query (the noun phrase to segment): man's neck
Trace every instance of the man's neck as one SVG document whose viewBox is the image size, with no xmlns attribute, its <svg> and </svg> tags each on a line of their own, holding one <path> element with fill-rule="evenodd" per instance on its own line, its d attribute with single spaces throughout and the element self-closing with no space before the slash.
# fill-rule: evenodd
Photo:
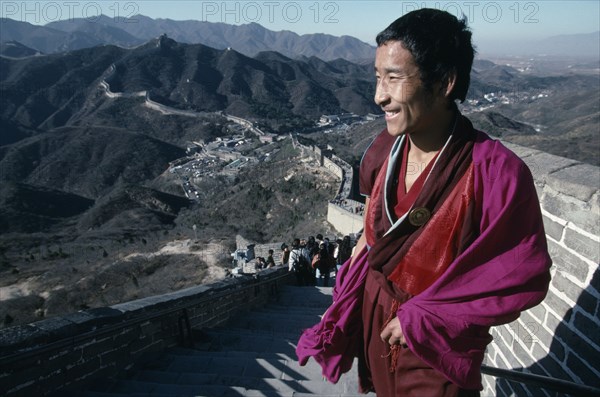
<svg viewBox="0 0 600 397">
<path fill-rule="evenodd" d="M 419 160 L 423 159 L 424 160 L 429 159 L 442 149 L 452 131 L 457 113 L 457 111 L 453 108 L 441 112 L 441 114 L 435 117 L 436 122 L 430 126 L 426 133 L 415 134 L 411 134 L 407 137 L 410 139 L 410 151 L 409 156 L 414 159 Z"/>
</svg>

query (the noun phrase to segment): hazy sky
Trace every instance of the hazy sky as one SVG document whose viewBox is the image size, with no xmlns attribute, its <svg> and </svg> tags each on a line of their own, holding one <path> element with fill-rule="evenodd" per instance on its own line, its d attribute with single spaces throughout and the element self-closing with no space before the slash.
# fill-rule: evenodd
<svg viewBox="0 0 600 397">
<path fill-rule="evenodd" d="M 446 10 L 457 16 L 464 14 L 469 19 L 476 43 L 483 44 L 487 41 L 501 39 L 506 40 L 539 39 L 560 34 L 592 33 L 600 30 L 600 1 L 595 0 L 581 1 L 468 1 L 359 1 L 355 0 L 333 1 L 274 1 L 268 0 L 246 1 L 160 1 L 156 0 L 128 1 L 81 1 L 63 0 L 59 1 L 0 1 L 1 16 L 37 24 L 44 24 L 58 19 L 87 18 L 91 20 L 101 13 L 108 16 L 131 16 L 139 14 L 155 18 L 168 18 L 176 20 L 197 20 L 233 24 L 258 23 L 271 30 L 290 30 L 299 34 L 316 33 L 326 33 L 338 36 L 350 35 L 372 44 L 377 33 L 398 17 L 417 8 L 428 7 Z"/>
</svg>

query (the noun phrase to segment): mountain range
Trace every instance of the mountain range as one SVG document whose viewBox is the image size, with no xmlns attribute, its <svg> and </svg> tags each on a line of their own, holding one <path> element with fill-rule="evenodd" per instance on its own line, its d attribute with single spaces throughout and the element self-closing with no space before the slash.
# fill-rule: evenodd
<svg viewBox="0 0 600 397">
<path fill-rule="evenodd" d="M 253 120 L 264 130 L 282 133 L 310 126 L 323 114 L 352 112 L 365 114 L 379 110 L 372 102 L 373 89 L 371 68 L 341 59 L 327 62 L 315 57 L 294 60 L 272 51 L 249 57 L 231 49 L 219 50 L 200 44 L 179 43 L 163 35 L 134 48 L 128 49 L 112 45 L 103 45 L 60 53 L 19 58 L 0 57 L 0 128 L 0 182 L 3 186 L 0 225 L 4 231 L 29 233 L 73 227 L 80 232 L 103 227 L 110 229 L 116 225 L 132 225 L 125 219 L 137 219 L 136 227 L 141 230 L 158 225 L 172 223 L 182 206 L 180 189 L 164 195 L 152 182 L 168 169 L 170 162 L 185 156 L 186 143 L 193 141 L 209 141 L 222 135 L 226 124 L 221 112 Z M 166 115 L 147 106 L 149 101 L 192 112 L 197 116 Z M 143 187 L 148 193 L 133 195 L 126 193 Z M 36 207 L 34 197 L 44 201 Z M 145 197 L 151 197 L 152 207 Z"/>
<path fill-rule="evenodd" d="M 113 18 L 102 15 L 92 21 L 83 18 L 51 22 L 43 27 L 6 18 L 0 19 L 2 42 L 14 41 L 32 49 L 46 54 L 69 51 L 105 44 L 110 44 L 128 48 L 137 46 L 164 34 L 181 43 L 202 44 L 217 49 L 231 48 L 245 55 L 252 57 L 263 51 L 275 51 L 289 58 L 308 57 L 318 57 L 326 61 L 341 58 L 356 62 L 372 60 L 375 51 L 374 47 L 351 36 L 343 36 L 339 37 L 325 34 L 311 34 L 299 35 L 290 31 L 273 32 L 256 23 L 245 24 L 240 26 L 202 21 L 176 21 L 168 19 L 154 19 L 141 15 L 125 18 L 121 17 Z"/>
<path fill-rule="evenodd" d="M 0 116 L 4 122 L 17 123 L 20 127 L 46 129 L 77 123 L 94 111 L 100 83 L 105 81 L 113 92 L 133 93 L 146 91 L 153 100 L 182 109 L 198 111 L 224 111 L 238 116 L 264 120 L 279 124 L 284 121 L 301 123 L 327 113 L 355 112 L 361 115 L 378 110 L 372 100 L 373 93 L 372 74 L 369 67 L 339 59 L 328 63 L 316 57 L 293 60 L 275 52 L 263 52 L 252 58 L 232 50 L 219 50 L 199 44 L 192 45 L 179 43 L 163 35 L 133 49 L 125 49 L 114 46 L 100 46 L 41 57 L 18 59 L 0 58 L 0 81 L 2 92 Z M 5 137 L 11 141 L 16 132 Z"/>
<path fill-rule="evenodd" d="M 265 130 L 280 134 L 311 127 L 321 115 L 351 112 L 362 115 L 381 112 L 373 102 L 374 87 L 371 67 L 341 59 L 326 61 L 316 57 L 292 59 L 273 51 L 264 51 L 251 58 L 232 49 L 219 50 L 200 44 L 184 44 L 163 35 L 129 50 L 110 44 L 61 53 L 21 58 L 0 57 L 0 126 L 3 132 L 0 138 L 1 181 L 57 190 L 95 201 L 116 187 L 151 180 L 165 170 L 168 163 L 182 156 L 186 141 L 213 139 L 221 134 L 223 122 L 217 115 L 222 112 L 253 120 Z M 554 126 L 550 135 L 557 136 L 573 131 L 584 135 L 594 149 L 593 124 L 599 113 L 594 104 L 598 96 L 598 77 L 591 75 L 538 76 L 525 75 L 512 67 L 478 59 L 474 64 L 469 98 L 479 100 L 489 92 L 506 93 L 515 90 L 521 99 L 511 105 L 502 105 L 503 113 L 478 118 L 483 126 L 504 135 L 540 135 L 528 125 Z M 147 108 L 148 101 L 206 115 L 201 118 L 167 115 Z M 531 101 L 529 92 L 552 92 L 552 97 Z M 547 109 L 558 105 L 566 110 L 559 115 Z M 110 98 L 108 92 L 125 94 L 120 99 Z M 139 150 L 129 153 L 131 146 Z"/>
<path fill-rule="evenodd" d="M 174 199 L 155 193 L 151 201 L 167 203 L 162 207 L 175 209 L 159 214 L 137 199 L 149 195 L 128 195 L 127 205 L 122 206 L 124 191 L 134 186 L 155 190 L 153 181 L 165 171 L 169 163 L 183 156 L 187 142 L 213 139 L 222 135 L 226 124 L 220 112 L 252 120 L 265 131 L 280 134 L 310 130 L 321 115 L 351 112 L 362 115 L 381 112 L 372 100 L 374 94 L 373 73 L 370 64 L 356 63 L 340 58 L 328 61 L 316 56 L 300 56 L 293 59 L 275 51 L 265 51 L 249 56 L 230 48 L 220 49 L 201 44 L 181 43 L 164 34 L 144 42 L 133 37 L 179 26 L 180 37 L 196 28 L 165 20 L 163 28 L 156 28 L 154 20 L 140 16 L 136 25 L 103 17 L 104 23 L 79 20 L 56 22 L 42 28 L 10 20 L 2 20 L 3 37 L 19 40 L 29 37 L 29 44 L 46 43 L 44 50 L 64 48 L 65 43 L 94 46 L 71 51 L 40 55 L 41 47 L 31 48 L 14 41 L 4 43 L 3 50 L 13 56 L 0 56 L 0 182 L 5 186 L 0 221 L 9 230 L 25 232 L 35 230 L 35 224 L 51 227 L 69 218 L 87 213 L 85 225 L 111 224 L 112 215 L 137 207 L 151 223 L 173 220 L 181 205 L 167 204 Z M 469 100 L 486 104 L 484 97 L 490 93 L 512 96 L 511 103 L 499 105 L 471 116 L 479 128 L 554 153 L 596 164 L 599 76 L 570 74 L 535 77 L 509 66 L 478 59 L 473 66 Z M 254 30 L 243 37 L 248 42 L 265 43 L 273 39 L 257 24 L 242 27 Z M 197 116 L 166 115 L 148 107 L 149 102 L 191 112 Z M 224 32 L 243 28 L 206 23 L 205 27 L 222 30 L 206 37 L 228 37 Z M 38 196 L 48 203 L 37 208 L 29 198 Z M 63 199 L 73 203 L 69 212 L 56 203 Z M 110 207 L 110 202 L 116 203 L 113 211 L 93 209 L 97 206 Z M 117 42 L 121 45 L 100 44 L 104 41 Z"/>
<path fill-rule="evenodd" d="M 336 36 L 324 34 L 309 34 L 299 35 L 290 31 L 271 31 L 256 23 L 238 25 L 192 20 L 179 21 L 159 18 L 155 19 L 141 15 L 135 15 L 129 18 L 102 15 L 92 18 L 79 18 L 56 21 L 40 26 L 5 18 L 0 19 L 1 43 L 15 41 L 35 52 L 50 53 L 69 51 L 98 45 L 109 44 L 130 48 L 144 43 L 165 33 L 180 43 L 202 44 L 218 49 L 232 48 L 239 52 L 252 57 L 263 51 L 275 51 L 291 58 L 316 56 L 324 60 L 342 58 L 358 63 L 371 62 L 376 48 L 351 36 Z M 524 37 L 518 40 L 502 38 L 496 39 L 483 39 L 478 45 L 479 51 L 487 56 L 494 55 L 545 56 L 574 57 L 589 59 L 597 62 L 600 57 L 600 31 L 583 34 L 565 34 L 535 40 Z M 1 54 L 9 56 L 16 56 L 8 54 L 3 47 Z"/>
</svg>

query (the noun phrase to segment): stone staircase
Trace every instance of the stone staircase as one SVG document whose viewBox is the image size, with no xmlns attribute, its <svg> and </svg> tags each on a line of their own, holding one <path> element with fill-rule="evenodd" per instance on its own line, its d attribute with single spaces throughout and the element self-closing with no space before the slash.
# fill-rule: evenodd
<svg viewBox="0 0 600 397">
<path fill-rule="evenodd" d="M 185 396 L 289 397 L 316 396 L 328 397 L 339 396 L 364 396 L 358 392 L 356 366 L 335 385 L 323 380 L 321 369 L 311 358 L 305 367 L 298 366 L 295 353 L 296 342 L 302 330 L 315 324 L 331 301 L 331 288 L 286 286 L 281 293 L 278 302 L 269 304 L 262 308 L 246 312 L 229 322 L 226 326 L 205 330 L 194 330 L 194 347 L 179 347 L 170 349 L 160 357 L 144 364 L 141 368 L 124 378 L 97 381 L 85 390 L 63 392 L 56 395 L 68 397 L 97 397 L 160 396 L 164 397 Z"/>
</svg>

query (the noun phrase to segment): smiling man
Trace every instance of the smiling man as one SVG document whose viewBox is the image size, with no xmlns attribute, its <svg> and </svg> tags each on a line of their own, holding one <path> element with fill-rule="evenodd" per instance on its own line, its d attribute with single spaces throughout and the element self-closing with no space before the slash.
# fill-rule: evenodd
<svg viewBox="0 0 600 397">
<path fill-rule="evenodd" d="M 469 120 L 461 115 L 455 101 L 465 101 L 474 53 L 467 24 L 446 12 L 430 9 L 421 9 L 404 15 L 378 35 L 375 68 L 377 82 L 375 100 L 385 113 L 387 128 L 376 137 L 363 156 L 360 171 L 360 188 L 366 199 L 363 234 L 349 263 L 341 268 L 334 292 L 334 301 L 319 324 L 304 333 L 296 350 L 302 364 L 311 355 L 323 368 L 323 374 L 334 382 L 350 368 L 353 357 L 358 355 L 361 391 L 374 391 L 380 396 L 478 396 L 482 388 L 480 368 L 487 344 L 491 342 L 489 327 L 516 320 L 521 312 L 541 302 L 548 290 L 550 265 L 540 208 L 530 171 L 519 158 L 500 143 L 475 130 Z"/>
<path fill-rule="evenodd" d="M 375 100 L 385 113 L 387 127 L 366 151 L 361 166 L 361 192 L 368 197 L 364 232 L 368 263 L 362 309 L 365 367 L 362 386 L 384 396 L 455 396 L 478 395 L 481 387 L 480 366 L 486 346 L 491 340 L 488 327 L 518 318 L 519 312 L 540 302 L 548 289 L 550 264 L 539 205 L 530 172 L 519 158 L 483 133 L 474 130 L 470 122 L 459 113 L 455 102 L 466 98 L 474 52 L 466 23 L 445 12 L 424 8 L 405 15 L 378 35 L 375 68 L 377 82 Z"/>
</svg>

